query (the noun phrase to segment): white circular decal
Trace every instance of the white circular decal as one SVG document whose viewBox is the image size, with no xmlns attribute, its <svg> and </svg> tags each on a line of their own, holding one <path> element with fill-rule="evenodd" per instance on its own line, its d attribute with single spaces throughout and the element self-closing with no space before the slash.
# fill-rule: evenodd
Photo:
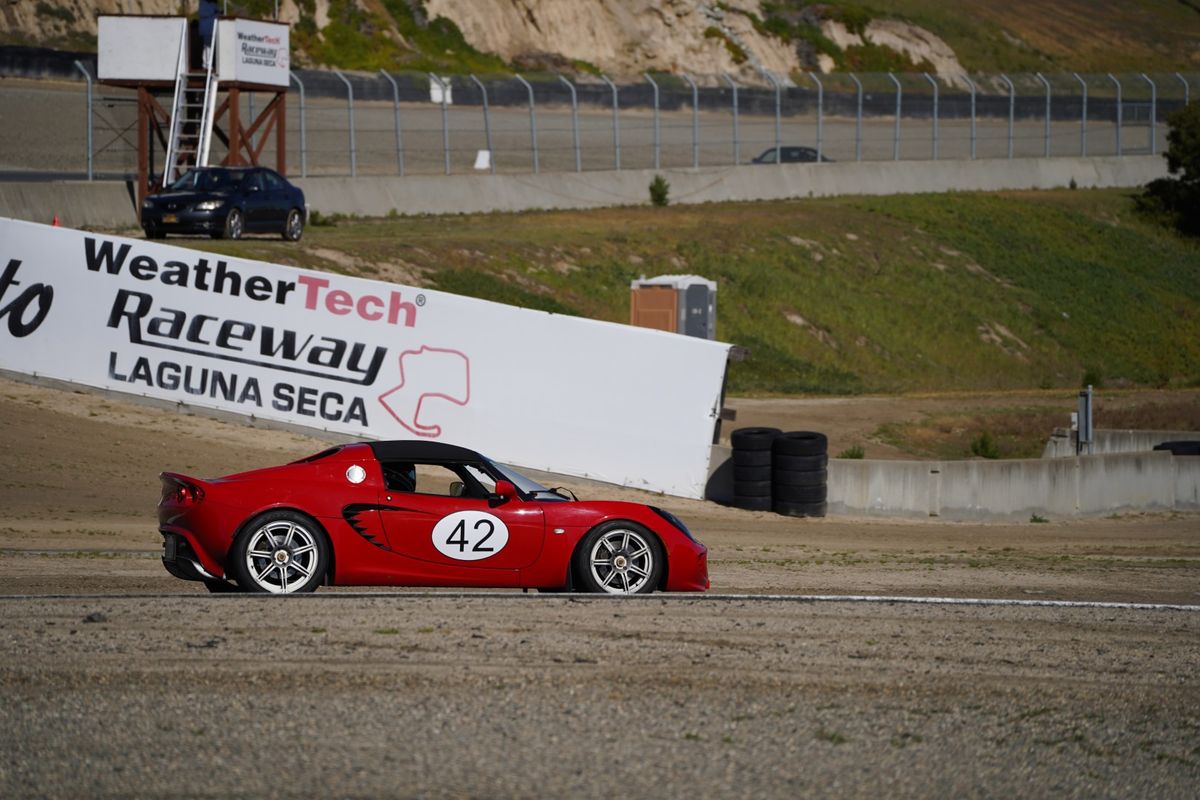
<svg viewBox="0 0 1200 800">
<path fill-rule="evenodd" d="M 351 465 L 346 472 L 346 479 L 353 484 L 358 484 L 364 482 L 366 475 L 366 471 L 361 465 Z"/>
<path fill-rule="evenodd" d="M 509 536 L 508 528 L 501 519 L 489 513 L 478 511 L 459 511 L 446 516 L 437 522 L 432 531 L 432 543 L 439 552 L 453 560 L 474 561 L 485 559 L 498 553 L 506 546 Z"/>
</svg>

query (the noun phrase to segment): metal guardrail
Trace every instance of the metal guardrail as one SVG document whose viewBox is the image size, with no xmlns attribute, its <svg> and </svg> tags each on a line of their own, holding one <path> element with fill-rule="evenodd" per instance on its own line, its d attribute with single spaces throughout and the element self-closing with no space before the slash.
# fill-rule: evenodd
<svg viewBox="0 0 1200 800">
<path fill-rule="evenodd" d="M 437 76 L 426 73 L 364 73 L 295 70 L 288 112 L 288 162 L 299 175 L 389 175 L 693 168 L 749 163 L 751 157 L 776 148 L 807 147 L 832 160 L 914 160 L 1156 154 L 1165 148 L 1167 115 L 1189 103 L 1200 73 L 1098 75 L 1034 73 L 940 77 L 922 73 L 795 75 L 796 83 L 765 72 L 759 85 L 747 85 L 722 75 L 719 85 L 699 86 L 692 76 L 649 72 L 636 82 L 621 85 L 603 75 L 585 79 L 550 74 Z M 7 175 L 107 177 L 133 173 L 137 125 L 128 91 L 103 86 L 104 96 L 88 99 L 61 82 L 24 81 L 0 88 L 0 105 L 24 123 L 20 130 L 0 130 L 0 152 L 6 153 L 0 179 Z M 88 123 L 80 129 L 61 123 L 83 112 Z M 261 158 L 270 163 L 275 143 L 267 141 Z M 86 65 L 76 74 L 92 83 Z M 214 143 L 213 163 L 224 155 Z M 254 96 L 243 92 L 248 107 Z"/>
</svg>

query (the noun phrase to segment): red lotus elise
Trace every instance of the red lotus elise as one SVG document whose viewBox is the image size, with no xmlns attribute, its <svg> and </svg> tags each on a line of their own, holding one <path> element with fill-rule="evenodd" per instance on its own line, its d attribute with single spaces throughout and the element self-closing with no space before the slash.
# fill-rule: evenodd
<svg viewBox="0 0 1200 800">
<path fill-rule="evenodd" d="M 661 508 L 628 502 L 579 501 L 564 490 L 548 489 L 509 468 L 465 448 L 427 441 L 385 441 L 341 445 L 286 465 L 204 480 L 164 471 L 158 513 L 164 544 L 163 564 L 169 573 L 182 579 L 203 581 L 210 590 L 285 593 L 312 592 L 319 584 L 449 587 L 511 587 L 628 594 L 668 591 L 705 591 L 709 586 L 706 549 L 677 517 Z"/>
</svg>

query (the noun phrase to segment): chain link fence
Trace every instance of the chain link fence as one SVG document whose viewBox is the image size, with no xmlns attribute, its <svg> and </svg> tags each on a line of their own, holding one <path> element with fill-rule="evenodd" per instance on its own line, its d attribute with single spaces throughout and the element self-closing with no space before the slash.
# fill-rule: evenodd
<svg viewBox="0 0 1200 800">
<path fill-rule="evenodd" d="M 1137 155 L 1161 153 L 1166 145 L 1167 115 L 1191 101 L 1200 73 L 971 75 L 949 80 L 922 74 L 812 74 L 796 85 L 779 85 L 768 75 L 760 85 L 740 85 L 726 78 L 720 86 L 697 86 L 687 75 L 649 74 L 636 83 L 615 84 L 604 78 L 570 80 L 552 74 L 436 76 L 419 73 L 372 74 L 295 70 L 287 98 L 286 159 L 290 176 L 496 174 L 727 166 L 773 159 L 773 147 L 804 147 L 830 161 L 855 161 Z M 94 69 L 81 62 L 78 81 L 9 79 L 0 82 L 0 178 L 124 178 L 136 173 L 136 92 L 94 83 L 83 81 Z M 242 93 L 242 120 L 248 120 L 270 100 L 269 96 Z M 261 163 L 275 164 L 274 136 L 264 146 Z M 226 155 L 214 142 L 213 163 Z M 154 144 L 156 169 L 161 166 L 162 150 Z M 162 94 L 158 101 L 169 109 L 170 95 Z"/>
</svg>

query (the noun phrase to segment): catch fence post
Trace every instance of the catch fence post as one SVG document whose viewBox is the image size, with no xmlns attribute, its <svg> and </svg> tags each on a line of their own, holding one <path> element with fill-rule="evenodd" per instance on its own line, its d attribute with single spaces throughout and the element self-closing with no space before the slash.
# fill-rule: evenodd
<svg viewBox="0 0 1200 800">
<path fill-rule="evenodd" d="M 968 84 L 970 91 L 970 157 L 973 161 L 976 157 L 977 128 L 976 125 L 976 102 L 977 88 L 974 82 L 969 76 L 964 74 L 964 79 Z"/>
<path fill-rule="evenodd" d="M 1107 77 L 1115 84 L 1117 92 L 1116 99 L 1116 156 L 1123 156 L 1122 139 L 1123 111 L 1122 90 L 1122 86 L 1120 82 L 1112 73 L 1108 73 Z"/>
<path fill-rule="evenodd" d="M 531 139 L 533 170 L 535 174 L 539 173 L 539 157 L 537 135 L 535 104 L 534 92 L 532 87 L 520 74 L 515 74 L 516 79 L 526 88 L 528 94 L 529 104 Z"/>
<path fill-rule="evenodd" d="M 781 140 L 781 88 L 780 84 L 768 70 L 760 68 L 760 72 L 770 83 L 774 90 L 774 142 L 777 166 L 782 166 Z"/>
<path fill-rule="evenodd" d="M 862 161 L 862 121 L 863 99 L 863 88 L 861 82 L 854 73 L 848 73 L 850 78 L 855 84 L 857 88 L 856 114 L 855 135 L 855 161 Z"/>
<path fill-rule="evenodd" d="M 353 88 L 351 84 L 345 76 L 338 70 L 334 70 L 334 74 L 341 79 L 347 89 L 348 112 L 349 134 L 349 150 L 351 169 L 351 176 L 356 177 L 357 172 L 354 115 Z"/>
<path fill-rule="evenodd" d="M 581 172 L 581 157 L 580 140 L 578 120 L 578 111 L 577 94 L 576 89 L 572 83 L 562 75 L 557 76 L 559 81 L 566 85 L 570 92 L 571 98 L 573 146 L 576 172 Z"/>
<path fill-rule="evenodd" d="M 394 116 L 394 124 L 398 173 L 401 177 L 405 174 L 403 154 L 400 104 L 398 88 L 397 84 L 393 77 L 384 70 L 380 69 L 380 74 L 391 84 L 393 92 Z"/>
<path fill-rule="evenodd" d="M 619 105 L 619 92 L 617 87 L 606 75 L 601 74 L 601 79 L 610 87 L 612 94 L 613 116 L 613 133 L 615 169 L 619 171 L 621 169 L 620 148 Z"/>
<path fill-rule="evenodd" d="M 443 140 L 444 174 L 451 175 L 451 166 L 448 119 L 448 111 L 449 93 L 447 84 L 438 76 L 431 72 L 427 73 L 431 80 L 437 84 L 440 90 L 441 100 L 441 111 Z"/>
<path fill-rule="evenodd" d="M 932 160 L 938 160 L 938 128 L 939 120 L 938 111 L 939 91 L 937 81 L 927 73 L 923 73 L 925 79 L 929 82 L 933 89 L 933 99 L 932 138 L 931 150 L 932 152 Z"/>
<path fill-rule="evenodd" d="M 1190 101 L 1190 86 L 1188 81 L 1181 73 L 1177 72 L 1174 76 L 1183 84 L 1184 90 L 1184 105 L 1187 106 Z"/>
<path fill-rule="evenodd" d="M 1151 155 L 1157 155 L 1156 122 L 1157 98 L 1157 88 L 1155 83 L 1146 73 L 1141 73 L 1141 77 L 1150 85 L 1151 91 L 1150 120 L 1150 131 Z"/>
<path fill-rule="evenodd" d="M 738 84 L 727 74 L 723 73 L 722 76 L 724 80 L 728 82 L 732 90 L 732 104 L 733 138 L 734 162 L 737 166 L 740 162 L 740 149 L 739 128 L 738 105 Z"/>
<path fill-rule="evenodd" d="M 699 133 L 698 110 L 698 87 L 688 73 L 682 73 L 682 76 L 689 85 L 692 91 L 692 134 L 693 168 L 699 168 Z"/>
<path fill-rule="evenodd" d="M 1087 111 L 1088 89 L 1086 81 L 1076 73 L 1072 73 L 1076 80 L 1080 83 L 1082 90 L 1081 129 L 1081 157 L 1086 157 L 1087 151 Z"/>
<path fill-rule="evenodd" d="M 893 160 L 899 160 L 900 156 L 901 124 L 902 96 L 902 88 L 900 83 L 893 73 L 889 72 L 888 76 L 894 84 L 896 88 L 895 121 L 894 126 Z"/>
<path fill-rule="evenodd" d="M 1052 87 L 1050 81 L 1040 73 L 1035 73 L 1035 77 L 1043 84 L 1046 90 L 1045 101 L 1044 151 L 1044 157 L 1050 157 L 1051 153 L 1051 119 Z"/>
<path fill-rule="evenodd" d="M 487 91 L 485 86 L 473 73 L 468 76 L 477 86 L 480 89 L 482 98 L 482 106 L 485 130 L 485 139 L 488 155 L 489 170 L 491 174 L 495 174 L 495 152 L 493 151 L 492 138 L 490 124 L 490 114 Z"/>
<path fill-rule="evenodd" d="M 1007 157 L 1011 160 L 1014 154 L 1014 128 L 1015 106 L 1015 87 L 1007 75 L 1001 74 L 1000 78 L 1005 82 L 1009 90 L 1009 101 L 1008 128 L 1007 132 L 1008 146 Z"/>
<path fill-rule="evenodd" d="M 653 88 L 654 108 L 653 120 L 654 124 L 654 167 L 656 171 L 660 168 L 661 136 L 659 108 L 659 87 L 648 72 L 643 75 Z"/>
<path fill-rule="evenodd" d="M 86 97 L 86 117 L 87 177 L 87 181 L 92 181 L 94 177 L 93 113 L 93 79 L 80 60 L 75 60 L 74 65 L 84 76 L 87 84 Z"/>
<path fill-rule="evenodd" d="M 822 163 L 823 155 L 823 84 L 815 72 L 809 72 L 810 77 L 816 84 L 818 88 L 817 129 L 816 141 L 817 159 L 817 164 Z"/>
</svg>

